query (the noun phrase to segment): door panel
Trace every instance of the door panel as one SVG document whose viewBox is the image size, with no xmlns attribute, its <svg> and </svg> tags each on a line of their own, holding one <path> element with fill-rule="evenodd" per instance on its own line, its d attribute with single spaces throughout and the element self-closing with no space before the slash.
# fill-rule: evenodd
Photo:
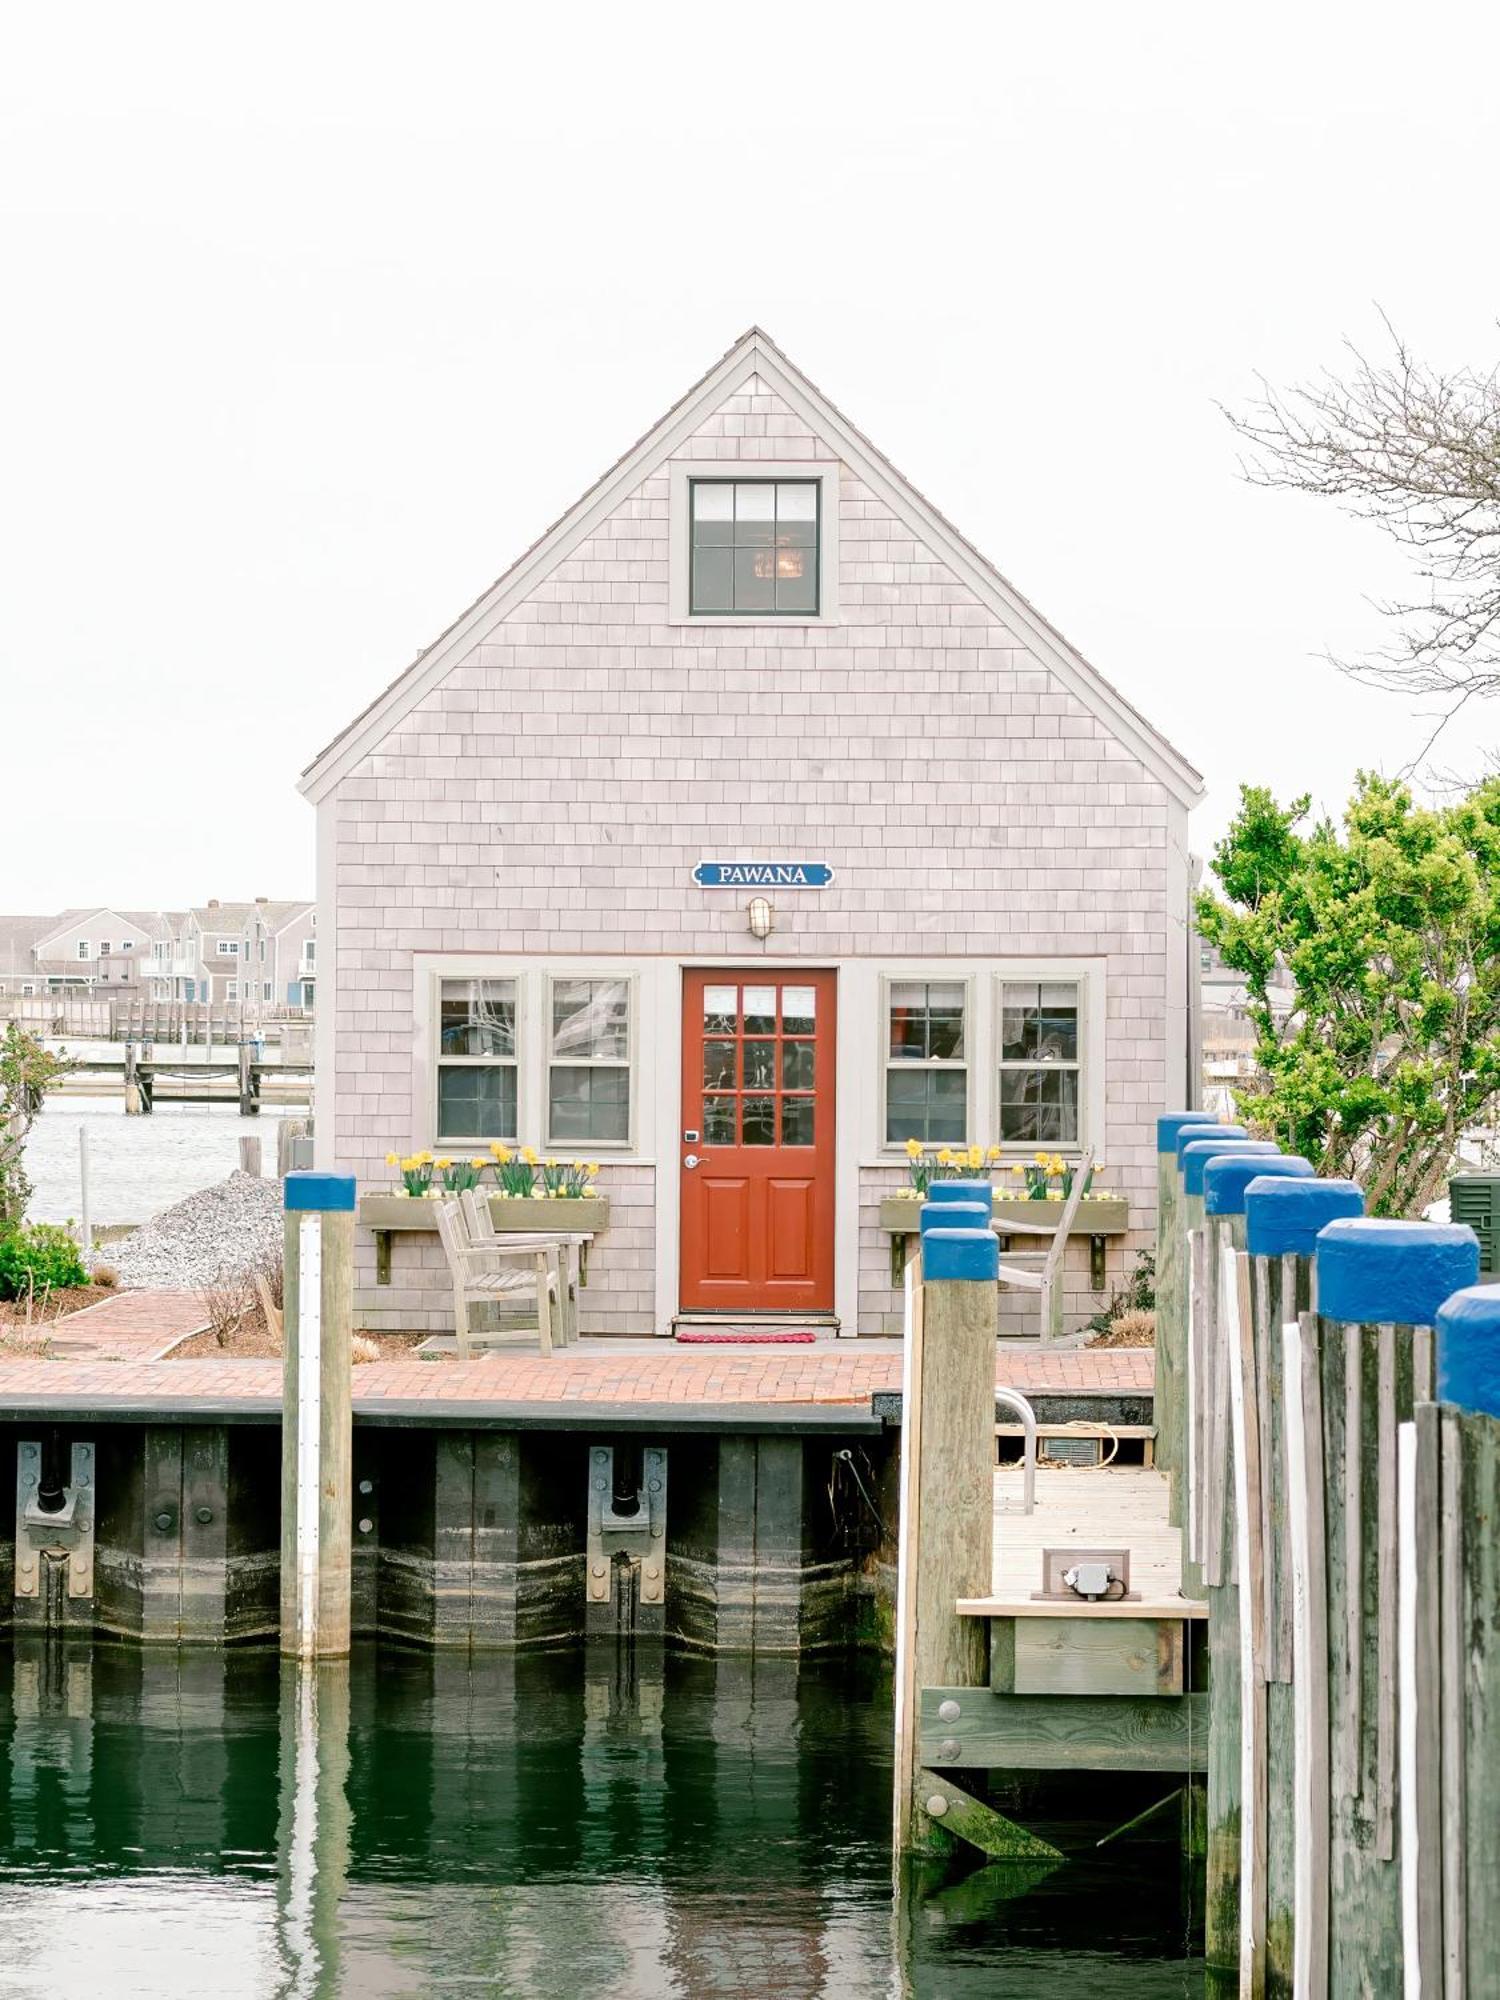
<svg viewBox="0 0 1500 2000">
<path fill-rule="evenodd" d="M 681 1134 L 681 1305 L 686 1310 L 829 1312 L 833 1305 L 835 1127 L 836 974 L 829 972 L 744 970 L 685 973 Z"/>
</svg>

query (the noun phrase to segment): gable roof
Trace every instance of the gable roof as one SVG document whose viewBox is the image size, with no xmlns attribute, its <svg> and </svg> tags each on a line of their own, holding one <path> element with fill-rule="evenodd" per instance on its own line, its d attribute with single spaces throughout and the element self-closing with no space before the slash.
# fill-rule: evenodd
<svg viewBox="0 0 1500 2000">
<path fill-rule="evenodd" d="M 415 707 L 432 687 L 523 600 L 635 488 L 673 454 L 715 409 L 755 374 L 762 378 L 812 430 L 823 436 L 916 538 L 924 541 L 1057 678 L 1186 808 L 1198 803 L 1205 791 L 1201 775 L 898 471 L 794 365 L 761 328 L 751 327 L 685 395 L 318 755 L 299 779 L 299 788 L 312 802 L 321 799 Z"/>
<path fill-rule="evenodd" d="M 84 923 L 91 923 L 98 918 L 109 919 L 117 927 L 122 924 L 128 929 L 147 930 L 148 926 L 129 913 L 123 912 L 111 906 L 95 906 L 66 910 L 58 915 L 44 935 L 36 939 L 35 947 L 39 955 L 45 947 Z"/>
</svg>

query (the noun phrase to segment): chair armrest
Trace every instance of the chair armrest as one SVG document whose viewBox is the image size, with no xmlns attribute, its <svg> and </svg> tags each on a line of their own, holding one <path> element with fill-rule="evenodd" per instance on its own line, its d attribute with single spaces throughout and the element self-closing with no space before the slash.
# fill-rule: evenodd
<svg viewBox="0 0 1500 2000">
<path fill-rule="evenodd" d="M 1057 1231 L 1056 1226 L 1048 1226 L 997 1219 L 992 1220 L 990 1227 L 999 1235 L 1022 1234 L 1055 1238 Z"/>
</svg>

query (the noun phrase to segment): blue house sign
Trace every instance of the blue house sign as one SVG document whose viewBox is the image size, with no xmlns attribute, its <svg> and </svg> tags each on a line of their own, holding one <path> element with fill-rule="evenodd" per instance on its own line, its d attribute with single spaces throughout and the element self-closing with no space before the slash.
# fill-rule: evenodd
<svg viewBox="0 0 1500 2000">
<path fill-rule="evenodd" d="M 693 869 L 693 880 L 699 886 L 707 888 L 825 888 L 833 879 L 832 867 L 822 862 L 769 860 L 765 861 L 702 861 Z"/>
</svg>

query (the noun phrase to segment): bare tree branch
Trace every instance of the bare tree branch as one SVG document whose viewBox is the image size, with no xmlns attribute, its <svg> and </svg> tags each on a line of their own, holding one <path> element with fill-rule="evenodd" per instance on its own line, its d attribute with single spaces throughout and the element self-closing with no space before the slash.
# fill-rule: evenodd
<svg viewBox="0 0 1500 2000">
<path fill-rule="evenodd" d="M 1437 695 L 1449 703 L 1421 757 L 1468 699 L 1500 695 L 1500 370 L 1440 372 L 1417 360 L 1382 313 L 1393 351 L 1390 359 L 1376 362 L 1350 342 L 1347 374 L 1325 371 L 1309 383 L 1280 391 L 1262 378 L 1262 398 L 1243 411 L 1223 411 L 1248 450 L 1240 465 L 1250 484 L 1330 498 L 1352 517 L 1373 521 L 1409 552 L 1425 594 L 1376 606 L 1395 628 L 1391 646 L 1367 658 L 1333 662 L 1355 679 L 1408 694 Z"/>
</svg>

